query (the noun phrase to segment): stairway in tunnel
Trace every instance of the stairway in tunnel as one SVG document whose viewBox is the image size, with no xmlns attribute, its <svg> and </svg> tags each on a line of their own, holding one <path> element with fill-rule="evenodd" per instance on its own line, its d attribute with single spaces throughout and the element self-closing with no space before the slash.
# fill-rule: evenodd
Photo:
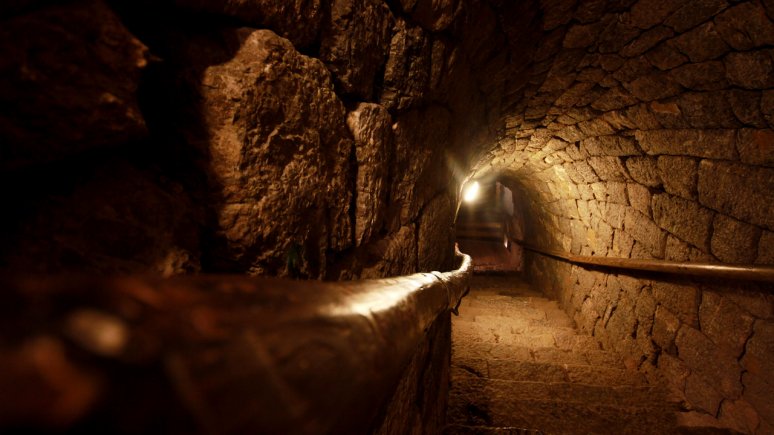
<svg viewBox="0 0 774 435">
<path fill-rule="evenodd" d="M 473 278 L 470 294 L 463 300 L 452 326 L 452 368 L 446 434 L 477 434 L 500 433 L 533 434 L 603 434 L 645 433 L 664 434 L 677 432 L 674 414 L 678 405 L 669 399 L 663 387 L 649 384 L 643 375 L 632 369 L 627 369 L 616 354 L 602 349 L 593 337 L 578 333 L 569 318 L 556 303 L 533 289 L 517 275 L 478 275 Z"/>
</svg>

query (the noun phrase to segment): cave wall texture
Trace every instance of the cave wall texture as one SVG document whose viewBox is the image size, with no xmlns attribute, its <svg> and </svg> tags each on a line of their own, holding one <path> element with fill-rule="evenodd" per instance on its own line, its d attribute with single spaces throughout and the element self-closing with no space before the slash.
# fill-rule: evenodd
<svg viewBox="0 0 774 435">
<path fill-rule="evenodd" d="M 471 160 L 470 143 L 489 143 L 497 109 L 489 107 L 483 87 L 489 78 L 478 66 L 496 49 L 487 43 L 496 27 L 479 27 L 478 8 L 450 2 L 317 1 L 121 1 L 10 1 L 1 7 L 0 130 L 5 195 L 13 200 L 13 210 L 4 215 L 2 260 L 6 269 L 31 272 L 91 271 L 137 273 L 231 272 L 329 279 L 388 276 L 451 268 L 453 255 L 452 224 L 457 191 Z"/>
<path fill-rule="evenodd" d="M 387 276 L 450 268 L 457 192 L 464 177 L 498 176 L 520 196 L 527 222 L 525 237 L 532 244 L 584 255 L 774 265 L 774 2 L 767 0 L 291 0 L 144 0 L 16 0 L 0 4 L 0 164 L 6 201 L 0 255 L 4 269 L 23 272 L 232 272 L 329 279 Z M 767 285 L 606 273 L 527 255 L 527 274 L 541 289 L 559 299 L 578 326 L 646 372 L 664 375 L 685 404 L 684 425 L 722 425 L 744 432 L 774 433 L 774 300 Z"/>
</svg>

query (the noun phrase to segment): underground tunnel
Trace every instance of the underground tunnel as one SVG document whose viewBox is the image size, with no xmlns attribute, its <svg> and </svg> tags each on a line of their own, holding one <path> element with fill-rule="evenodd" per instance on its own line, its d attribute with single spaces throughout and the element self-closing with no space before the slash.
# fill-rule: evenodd
<svg viewBox="0 0 774 435">
<path fill-rule="evenodd" d="M 527 434 L 774 434 L 774 1 L 757 0 L 4 0 L 0 5 L 0 167 L 5 204 L 0 227 L 0 433 Z"/>
</svg>

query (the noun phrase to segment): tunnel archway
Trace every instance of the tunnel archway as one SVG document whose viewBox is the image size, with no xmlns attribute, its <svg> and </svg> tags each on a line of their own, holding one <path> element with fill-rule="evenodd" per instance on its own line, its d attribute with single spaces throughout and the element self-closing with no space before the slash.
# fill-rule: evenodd
<svg viewBox="0 0 774 435">
<path fill-rule="evenodd" d="M 523 249 L 516 241 L 523 241 L 524 223 L 522 207 L 513 191 L 495 179 L 470 181 L 464 185 L 462 199 L 459 204 L 455 222 L 455 239 L 459 249 L 475 258 L 474 269 L 478 272 L 501 273 L 517 273 L 523 270 Z M 476 192 L 466 192 L 467 185 L 474 185 Z"/>
</svg>

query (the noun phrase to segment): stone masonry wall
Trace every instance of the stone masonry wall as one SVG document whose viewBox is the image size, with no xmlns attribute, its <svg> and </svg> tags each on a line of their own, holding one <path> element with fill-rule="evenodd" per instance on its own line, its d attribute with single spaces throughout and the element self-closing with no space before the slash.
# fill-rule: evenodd
<svg viewBox="0 0 774 435">
<path fill-rule="evenodd" d="M 60 2 L 15 0 L 0 6 L 0 103 L 3 191 L 13 206 L 2 218 L 2 268 L 22 272 L 178 273 L 231 272 L 331 279 L 386 276 L 450 268 L 453 254 L 452 224 L 458 188 L 477 150 L 468 144 L 491 144 L 493 119 L 499 119 L 499 105 L 489 105 L 492 59 L 501 57 L 505 40 L 486 1 L 430 1 L 332 0 L 292 1 L 242 0 L 225 2 L 202 0 L 137 1 L 72 0 Z"/>
<path fill-rule="evenodd" d="M 498 144 L 477 165 L 477 176 L 496 172 L 509 179 L 512 188 L 521 191 L 528 221 L 526 239 L 533 244 L 583 255 L 769 265 L 774 263 L 774 137 L 770 89 L 774 70 L 770 49 L 774 39 L 774 5 L 764 1 L 560 1 L 541 1 L 543 34 L 530 67 L 522 98 L 505 118 Z M 688 426 L 722 426 L 746 433 L 774 433 L 774 411 L 770 393 L 774 388 L 774 299 L 770 285 L 745 282 L 689 281 L 658 275 L 625 275 L 585 269 L 540 256 L 529 255 L 527 271 L 541 289 L 558 298 L 580 328 L 625 357 L 629 363 L 655 375 L 664 375 L 685 403 L 680 422 Z"/>
<path fill-rule="evenodd" d="M 324 0 L 180 0 L 123 2 L 118 0 L 14 0 L 0 5 L 0 168 L 6 208 L 0 227 L 2 269 L 19 272 L 234 272 L 331 279 L 396 275 L 451 266 L 452 225 L 460 183 L 467 177 L 498 175 L 521 194 L 529 243 L 585 255 L 774 265 L 774 3 L 768 0 Z M 774 410 L 768 392 L 774 389 L 774 304 L 770 286 L 747 283 L 690 282 L 657 276 L 627 276 L 587 270 L 533 255 L 526 268 L 535 283 L 560 300 L 579 326 L 645 371 L 664 375 L 685 401 L 684 424 L 725 426 L 747 433 L 774 433 Z"/>
</svg>

